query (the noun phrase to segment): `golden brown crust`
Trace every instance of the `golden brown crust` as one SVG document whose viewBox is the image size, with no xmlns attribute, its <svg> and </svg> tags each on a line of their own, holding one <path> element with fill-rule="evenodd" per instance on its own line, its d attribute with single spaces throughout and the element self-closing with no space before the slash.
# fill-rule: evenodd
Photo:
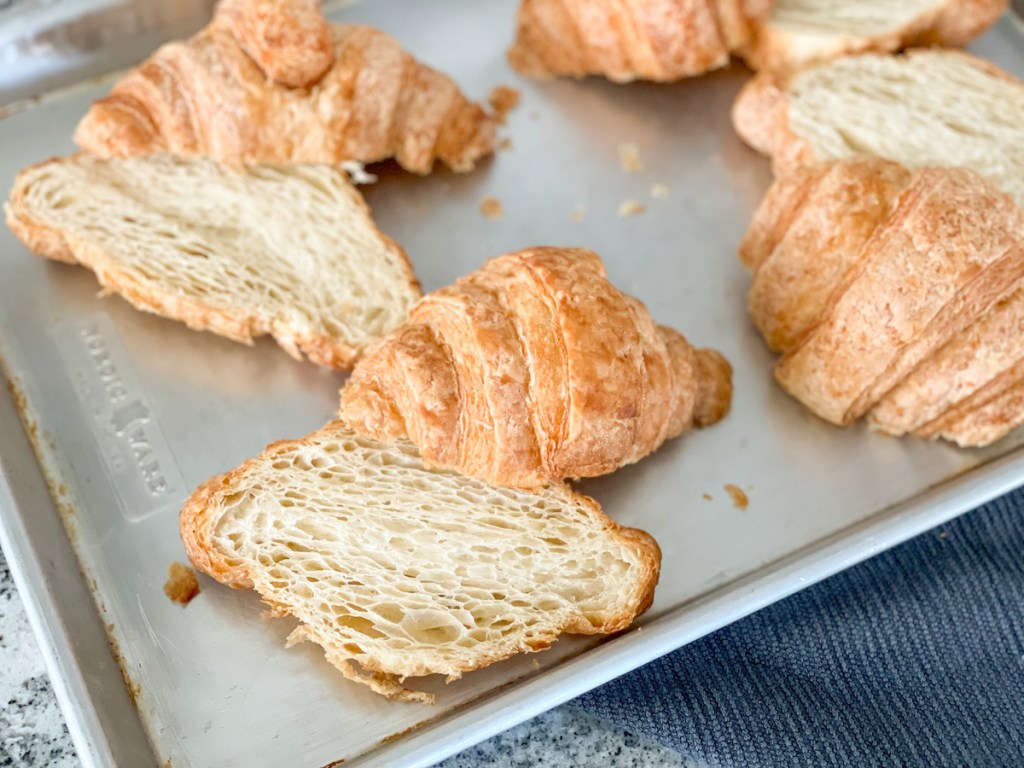
<svg viewBox="0 0 1024 768">
<path fill-rule="evenodd" d="M 779 180 L 770 191 L 744 241 L 744 254 L 756 269 L 750 303 L 752 316 L 771 346 L 787 351 L 775 369 L 781 385 L 818 415 L 836 424 L 848 424 L 870 409 L 872 427 L 897 434 L 912 431 L 919 436 L 951 435 L 962 444 L 996 433 L 992 426 L 997 409 L 985 405 L 1001 397 L 1006 404 L 1017 401 L 1005 393 L 1024 377 L 1024 288 L 1024 212 L 1010 197 L 968 169 L 922 169 L 913 173 L 886 161 L 870 159 L 807 167 Z"/>
<path fill-rule="evenodd" d="M 517 40 L 509 52 L 510 63 L 522 74 L 535 77 L 603 75 L 616 82 L 636 80 L 672 81 L 724 66 L 729 62 L 729 52 L 747 41 L 751 14 L 765 14 L 768 3 L 764 2 L 741 3 L 737 0 L 529 0 L 522 0 L 517 19 Z"/>
<path fill-rule="evenodd" d="M 803 66 L 842 56 L 869 52 L 890 53 L 912 46 L 963 46 L 984 32 L 999 19 L 1008 6 L 1009 0 L 947 0 L 901 26 L 875 36 L 836 33 L 830 35 L 821 33 L 802 39 L 800 33 L 774 23 L 771 16 L 762 21 L 753 21 L 749 43 L 740 48 L 738 52 L 749 66 L 756 70 L 766 70 L 785 75 Z"/>
<path fill-rule="evenodd" d="M 101 156 L 134 156 L 168 151 L 179 155 L 202 154 L 230 164 L 337 163 L 348 160 L 371 162 L 394 156 L 406 170 L 428 174 L 437 158 L 459 172 L 469 170 L 494 148 L 496 124 L 480 105 L 468 101 L 449 78 L 417 62 L 390 37 L 372 28 L 355 25 L 328 25 L 313 6 L 301 0 L 231 0 L 222 5 L 214 21 L 190 40 L 167 45 L 117 83 L 110 95 L 94 104 L 76 129 L 75 140 L 83 148 Z"/>
<path fill-rule="evenodd" d="M 1013 430 L 1024 425 L 1024 379 L 1022 379 L 988 401 L 950 421 L 943 424 L 937 435 L 964 447 L 979 447 L 988 445 L 1004 437 Z"/>
<path fill-rule="evenodd" d="M 783 387 L 817 414 L 836 424 L 849 424 L 863 414 L 920 363 L 1012 291 L 1024 272 L 1024 250 L 1018 237 L 1024 232 L 1024 213 L 1010 198 L 967 169 L 922 169 L 916 172 L 890 217 L 865 244 L 862 258 L 851 268 L 834 291 L 818 325 L 784 355 L 776 367 L 776 377 Z"/>
<path fill-rule="evenodd" d="M 982 34 L 999 20 L 1009 6 L 1009 0 L 947 0 L 941 11 L 931 24 L 923 28 L 915 35 L 907 35 L 901 46 L 928 46 L 933 45 L 963 47 Z"/>
<path fill-rule="evenodd" d="M 236 485 L 236 480 L 244 476 L 252 464 L 248 463 L 223 475 L 213 477 L 197 488 L 186 501 L 179 516 L 179 531 L 187 556 L 196 568 L 220 582 L 236 589 L 253 588 L 253 583 L 246 570 L 237 563 L 233 563 L 211 543 L 218 514 L 222 511 L 219 506 L 221 497 Z"/>
<path fill-rule="evenodd" d="M 660 573 L 661 551 L 654 539 L 642 530 L 622 527 L 606 516 L 595 501 L 562 486 L 565 496 L 585 508 L 592 521 L 609 536 L 616 538 L 637 555 L 637 572 L 629 591 L 621 600 L 621 611 L 586 617 L 580 612 L 566 617 L 565 621 L 539 630 L 514 647 L 504 647 L 477 653 L 458 662 L 425 661 L 421 658 L 402 658 L 400 665 L 364 653 L 357 659 L 340 651 L 336 638 L 322 637 L 313 622 L 301 624 L 288 638 L 287 646 L 309 639 L 324 647 L 327 659 L 349 679 L 369 686 L 375 691 L 390 698 L 408 701 L 433 701 L 428 694 L 409 690 L 402 684 L 405 678 L 445 673 L 449 680 L 457 679 L 465 673 L 505 659 L 516 653 L 540 651 L 550 646 L 562 633 L 605 634 L 623 630 L 650 607 Z M 343 422 L 335 421 L 299 440 L 281 441 L 270 445 L 257 457 L 222 475 L 212 478 L 198 488 L 186 502 L 180 514 L 180 532 L 189 558 L 200 571 L 233 588 L 255 588 L 271 608 L 274 616 L 294 615 L 302 621 L 302 611 L 288 600 L 289 596 L 273 586 L 266 575 L 256 568 L 251 571 L 243 562 L 234 562 L 230 555 L 218 550 L 214 542 L 216 528 L 226 508 L 244 494 L 262 492 L 253 489 L 250 478 L 267 474 L 276 460 L 315 445 L 322 440 L 352 434 Z"/>
<path fill-rule="evenodd" d="M 278 0 L 221 0 L 216 10 L 214 23 L 227 29 L 246 53 L 254 60 L 267 77 L 282 86 L 294 88 L 308 88 L 313 86 L 334 63 L 335 53 L 330 25 L 319 10 L 319 2 L 282 2 Z"/>
<path fill-rule="evenodd" d="M 693 413 L 693 423 L 695 427 L 702 428 L 715 424 L 727 415 L 731 407 L 733 389 L 732 384 L 732 367 L 722 355 L 714 349 L 695 349 L 696 371 L 698 386 Z"/>
<path fill-rule="evenodd" d="M 732 107 L 732 121 L 735 131 L 742 140 L 757 151 L 770 157 L 775 171 L 790 170 L 818 161 L 809 144 L 795 134 L 789 127 L 788 102 L 783 83 L 769 73 L 758 73 L 744 85 Z"/>
<path fill-rule="evenodd" d="M 748 296 L 748 310 L 772 351 L 787 351 L 817 324 L 832 291 L 860 257 L 865 244 L 883 222 L 889 218 L 899 194 L 910 181 L 910 172 L 889 161 L 871 159 L 863 161 L 806 168 L 782 177 L 770 189 L 741 247 L 741 255 L 756 263 L 755 277 Z"/>
<path fill-rule="evenodd" d="M 1024 376 L 1024 289 L 1014 293 L 918 367 L 876 405 L 869 415 L 872 428 L 895 435 L 911 432 L 921 437 L 932 437 Z"/>
<path fill-rule="evenodd" d="M 693 349 L 675 330 L 655 326 L 643 304 L 612 287 L 596 254 L 578 249 L 536 248 L 496 258 L 452 286 L 429 295 L 411 310 L 409 324 L 369 349 L 342 392 L 341 415 L 356 429 L 377 439 L 409 436 L 430 465 L 448 467 L 498 485 L 531 488 L 568 477 L 597 476 L 638 460 L 689 427 L 710 425 L 725 416 L 731 399 L 731 367 L 717 352 Z"/>
</svg>

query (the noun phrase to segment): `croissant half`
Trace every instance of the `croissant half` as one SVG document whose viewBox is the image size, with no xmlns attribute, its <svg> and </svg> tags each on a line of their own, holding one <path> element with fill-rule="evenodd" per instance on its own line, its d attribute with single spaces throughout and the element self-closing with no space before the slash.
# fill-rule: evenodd
<svg viewBox="0 0 1024 768">
<path fill-rule="evenodd" d="M 671 81 L 728 65 L 730 53 L 746 43 L 751 33 L 751 20 L 765 18 L 770 10 L 772 0 L 524 0 L 519 9 L 516 41 L 509 53 L 510 62 L 522 74 L 535 77 L 603 75 L 616 82 L 636 80 Z"/>
<path fill-rule="evenodd" d="M 74 138 L 81 148 L 101 156 L 133 156 L 167 152 L 179 155 L 207 155 L 222 162 L 251 164 L 373 162 L 394 156 L 406 170 L 427 174 L 438 158 L 457 171 L 471 170 L 478 159 L 494 150 L 496 122 L 478 104 L 468 101 L 451 79 L 414 60 L 392 37 L 366 26 L 328 24 L 315 4 L 298 0 L 226 0 L 218 6 L 213 21 L 190 40 L 166 45 L 116 84 L 110 95 L 94 104 L 78 126 Z"/>
<path fill-rule="evenodd" d="M 961 445 L 983 445 L 998 439 L 1024 422 L 1021 392 L 1024 371 L 1024 211 L 1011 198 L 973 171 L 960 168 L 924 168 L 913 172 L 888 161 L 873 159 L 813 166 L 779 177 L 760 207 L 741 246 L 741 258 L 756 271 L 749 297 L 750 314 L 771 348 L 784 353 L 774 371 L 781 386 L 820 416 L 843 426 L 866 414 L 872 427 L 888 433 L 947 438 Z"/>
<path fill-rule="evenodd" d="M 568 478 L 600 475 L 636 461 L 690 427 L 712 425 L 727 413 L 731 398 L 731 367 L 717 351 L 693 348 L 677 331 L 655 324 L 643 304 L 611 286 L 598 255 L 581 249 L 535 248 L 494 258 L 474 273 L 426 297 L 413 307 L 408 324 L 370 347 L 342 392 L 341 415 L 354 429 L 378 440 L 407 437 L 417 444 L 426 462 L 498 485 L 529 488 Z"/>
</svg>

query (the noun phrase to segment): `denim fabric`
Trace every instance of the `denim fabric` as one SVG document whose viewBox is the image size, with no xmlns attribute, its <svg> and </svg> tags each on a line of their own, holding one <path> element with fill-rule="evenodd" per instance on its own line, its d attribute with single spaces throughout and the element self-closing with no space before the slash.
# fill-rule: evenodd
<svg viewBox="0 0 1024 768">
<path fill-rule="evenodd" d="M 573 704 L 714 766 L 1024 766 L 1024 490 L 1017 491 L 740 621 L 577 699 Z"/>
</svg>

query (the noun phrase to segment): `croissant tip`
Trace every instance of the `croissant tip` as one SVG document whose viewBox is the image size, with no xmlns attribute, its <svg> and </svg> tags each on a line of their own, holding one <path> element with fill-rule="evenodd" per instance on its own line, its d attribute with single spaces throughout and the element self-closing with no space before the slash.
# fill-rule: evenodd
<svg viewBox="0 0 1024 768">
<path fill-rule="evenodd" d="M 130 157 L 148 154 L 162 149 L 158 132 L 148 114 L 139 102 L 116 96 L 110 96 L 93 104 L 77 126 L 74 135 L 74 142 L 84 150 L 102 157 L 113 155 Z"/>
<path fill-rule="evenodd" d="M 693 417 L 694 426 L 701 428 L 710 426 L 722 420 L 730 411 L 733 391 L 732 376 L 732 368 L 728 361 L 718 352 L 712 349 L 697 349 L 695 353 L 698 371 L 698 392 Z"/>
</svg>

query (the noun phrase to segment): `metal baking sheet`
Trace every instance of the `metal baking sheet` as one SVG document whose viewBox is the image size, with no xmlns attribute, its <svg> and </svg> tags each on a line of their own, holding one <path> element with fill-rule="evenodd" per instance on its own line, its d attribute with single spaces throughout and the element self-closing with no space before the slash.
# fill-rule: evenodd
<svg viewBox="0 0 1024 768">
<path fill-rule="evenodd" d="M 522 102 L 503 129 L 512 143 L 470 175 L 410 176 L 386 166 L 366 195 L 383 230 L 406 246 L 426 290 L 442 286 L 501 252 L 536 244 L 579 245 L 599 251 L 615 284 L 646 302 L 657 321 L 680 328 L 695 343 L 720 348 L 735 367 L 736 395 L 730 417 L 712 430 L 686 435 L 635 466 L 580 486 L 621 523 L 650 530 L 664 549 L 664 569 L 653 608 L 633 630 L 606 641 L 562 639 L 550 650 L 492 666 L 449 685 L 433 680 L 436 706 L 392 703 L 340 677 L 312 645 L 284 649 L 289 620 L 264 620 L 258 597 L 201 580 L 202 593 L 184 609 L 161 593 L 168 563 L 185 558 L 177 532 L 177 509 L 192 488 L 278 439 L 303 435 L 332 417 L 343 375 L 293 361 L 270 342 L 248 348 L 133 310 L 117 297 L 100 298 L 91 272 L 34 258 L 4 229 L 0 234 L 0 351 L 11 397 L 0 396 L 0 532 L 85 765 L 261 766 L 428 765 L 1006 491 L 1024 479 L 1024 435 L 1018 433 L 984 452 L 874 435 L 862 428 L 838 430 L 814 418 L 771 383 L 772 358 L 745 316 L 749 278 L 735 256 L 737 243 L 770 180 L 768 162 L 738 142 L 729 125 L 729 105 L 747 75 L 740 67 L 677 84 L 617 86 L 600 80 L 536 83 L 515 78 L 503 58 L 514 28 L 514 4 L 503 0 L 432 3 L 374 0 L 335 12 L 335 19 L 372 24 L 393 34 L 423 60 L 451 74 L 477 99 L 501 82 L 521 89 Z M 108 85 L 93 83 L 0 120 L 0 179 L 9 184 L 19 166 L 72 150 L 72 126 Z M 1020 34 L 1005 20 L 973 48 L 1019 76 L 1024 74 Z M 623 142 L 637 145 L 645 170 L 626 174 L 617 155 Z M 497 196 L 505 210 L 500 221 L 484 218 L 477 207 L 484 196 Z M 750 498 L 746 509 L 734 505 L 725 485 L 739 486 Z M 617 211 L 628 199 L 644 204 L 644 212 L 624 218 Z M 651 195 L 656 183 L 669 189 L 664 198 Z"/>
</svg>

